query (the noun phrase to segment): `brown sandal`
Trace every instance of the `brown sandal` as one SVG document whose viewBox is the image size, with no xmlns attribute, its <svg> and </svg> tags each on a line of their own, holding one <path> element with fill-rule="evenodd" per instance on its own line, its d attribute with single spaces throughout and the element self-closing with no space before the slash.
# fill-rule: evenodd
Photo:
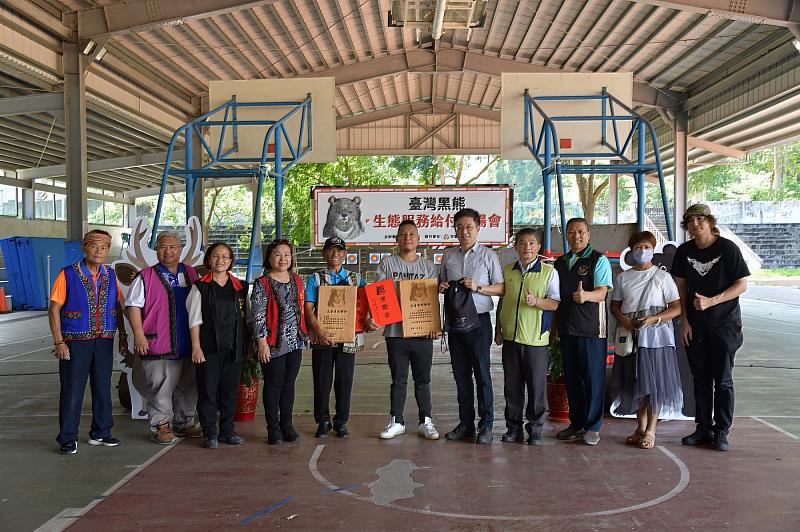
<svg viewBox="0 0 800 532">
<path fill-rule="evenodd" d="M 645 432 L 641 440 L 640 444 L 640 448 L 645 449 L 651 449 L 655 447 L 655 432 Z"/>
<path fill-rule="evenodd" d="M 644 435 L 644 433 L 637 428 L 635 432 L 626 438 L 626 443 L 633 445 L 639 445 Z"/>
</svg>

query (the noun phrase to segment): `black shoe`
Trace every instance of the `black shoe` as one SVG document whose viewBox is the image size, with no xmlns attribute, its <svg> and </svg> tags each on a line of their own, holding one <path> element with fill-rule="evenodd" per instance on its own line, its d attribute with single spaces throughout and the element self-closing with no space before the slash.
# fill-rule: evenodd
<svg viewBox="0 0 800 532">
<path fill-rule="evenodd" d="M 564 441 L 569 441 L 582 439 L 585 433 L 585 429 L 580 428 L 576 428 L 569 426 L 568 428 L 561 431 L 557 434 L 557 439 Z"/>
<path fill-rule="evenodd" d="M 109 436 L 110 437 L 96 439 L 90 438 L 88 441 L 89 444 L 95 446 L 105 446 L 114 447 L 120 445 L 120 440 L 116 438 Z"/>
<path fill-rule="evenodd" d="M 204 439 L 203 447 L 210 449 L 215 449 L 219 448 L 219 441 L 217 437 L 215 436 L 205 436 Z"/>
<path fill-rule="evenodd" d="M 450 432 L 446 433 L 445 438 L 451 441 L 457 441 L 462 440 L 466 438 L 471 438 L 475 436 L 475 428 L 471 425 L 460 424 Z"/>
<path fill-rule="evenodd" d="M 315 434 L 315 438 L 326 438 L 331 431 L 331 427 L 330 422 L 322 422 L 318 424 L 318 428 Z"/>
<path fill-rule="evenodd" d="M 502 436 L 501 441 L 506 443 L 513 442 L 523 442 L 523 434 L 520 428 L 515 428 L 513 429 L 508 429 L 506 433 Z"/>
<path fill-rule="evenodd" d="M 681 441 L 683 445 L 694 446 L 700 445 L 712 442 L 714 434 L 710 430 L 699 428 L 697 428 L 691 435 L 684 437 Z"/>
<path fill-rule="evenodd" d="M 544 444 L 543 437 L 541 432 L 533 432 L 528 438 L 526 443 L 529 445 L 539 446 Z"/>
<path fill-rule="evenodd" d="M 475 441 L 476 444 L 489 444 L 493 441 L 492 429 L 487 427 L 486 427 L 480 429 Z"/>
<path fill-rule="evenodd" d="M 299 434 L 295 430 L 292 426 L 290 426 L 282 431 L 284 441 L 288 443 L 292 443 L 297 442 L 300 438 Z"/>
<path fill-rule="evenodd" d="M 77 441 L 72 441 L 61 445 L 60 450 L 61 454 L 76 454 L 78 445 Z"/>
<path fill-rule="evenodd" d="M 346 424 L 342 424 L 334 428 L 335 432 L 336 432 L 336 436 L 340 438 L 347 438 L 350 434 Z"/>
<path fill-rule="evenodd" d="M 284 442 L 282 434 L 279 430 L 268 430 L 268 434 L 267 443 L 270 445 L 280 445 Z"/>
<path fill-rule="evenodd" d="M 224 443 L 230 445 L 241 445 L 245 443 L 245 441 L 243 437 L 234 432 L 219 436 L 218 440 L 220 443 Z"/>
<path fill-rule="evenodd" d="M 717 451 L 727 451 L 729 448 L 729 444 L 727 439 L 727 435 L 723 433 L 715 433 L 712 444 L 713 449 Z"/>
</svg>

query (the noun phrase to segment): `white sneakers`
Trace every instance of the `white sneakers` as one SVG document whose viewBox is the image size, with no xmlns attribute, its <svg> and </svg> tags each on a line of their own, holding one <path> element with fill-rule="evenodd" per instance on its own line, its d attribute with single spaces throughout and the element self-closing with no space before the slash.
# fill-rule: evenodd
<svg viewBox="0 0 800 532">
<path fill-rule="evenodd" d="M 380 439 L 391 439 L 397 436 L 404 434 L 406 431 L 405 425 L 396 422 L 394 416 L 391 416 L 388 424 L 380 434 Z M 439 439 L 439 434 L 434 425 L 430 417 L 425 417 L 424 422 L 420 424 L 417 432 L 422 437 L 429 440 L 435 440 Z"/>
<path fill-rule="evenodd" d="M 406 430 L 404 425 L 395 422 L 395 417 L 391 416 L 388 424 L 380 434 L 380 439 L 391 439 L 399 435 L 404 434 Z"/>
<path fill-rule="evenodd" d="M 426 439 L 433 440 L 439 439 L 439 434 L 434 425 L 430 417 L 425 417 L 424 422 L 420 424 L 418 430 L 418 434 Z"/>
</svg>

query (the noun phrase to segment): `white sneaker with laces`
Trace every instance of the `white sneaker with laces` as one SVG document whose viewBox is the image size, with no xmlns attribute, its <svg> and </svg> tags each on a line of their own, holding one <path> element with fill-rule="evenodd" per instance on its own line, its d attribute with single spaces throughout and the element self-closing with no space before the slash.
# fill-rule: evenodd
<svg viewBox="0 0 800 532">
<path fill-rule="evenodd" d="M 393 415 L 390 419 L 388 424 L 380 434 L 380 439 L 391 439 L 399 435 L 404 434 L 406 430 L 404 425 L 395 422 L 395 418 Z"/>
<path fill-rule="evenodd" d="M 433 440 L 439 439 L 439 434 L 434 425 L 430 417 L 425 417 L 424 422 L 420 424 L 418 430 L 418 434 L 426 439 Z"/>
</svg>

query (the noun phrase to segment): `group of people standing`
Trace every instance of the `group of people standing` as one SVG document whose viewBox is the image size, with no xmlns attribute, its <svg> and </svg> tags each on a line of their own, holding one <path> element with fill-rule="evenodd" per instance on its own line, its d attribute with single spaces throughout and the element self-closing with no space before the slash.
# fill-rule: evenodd
<svg viewBox="0 0 800 532">
<path fill-rule="evenodd" d="M 627 441 L 646 449 L 655 447 L 655 428 L 658 417 L 681 409 L 683 403 L 672 318 L 682 315 L 681 339 L 687 350 L 694 379 L 697 431 L 682 440 L 687 445 L 711 444 L 716 450 L 726 450 L 733 413 L 732 360 L 742 341 L 738 296 L 746 290 L 747 267 L 735 244 L 721 237 L 707 205 L 694 205 L 687 210 L 682 223 L 692 239 L 679 247 L 670 274 L 652 263 L 656 239 L 647 231 L 634 233 L 628 242 L 634 267 L 618 276 L 614 288 L 609 260 L 591 246 L 589 225 L 583 218 L 570 219 L 565 230 L 570 249 L 550 266 L 541 255 L 542 232 L 526 227 L 515 234 L 516 261 L 501 268 L 497 253 L 479 244 L 480 214 L 472 208 L 461 209 L 453 219 L 459 245 L 445 250 L 440 268 L 417 254 L 420 233 L 412 220 L 400 223 L 396 237 L 398 253 L 382 260 L 377 270 L 380 280 L 436 279 L 442 295 L 465 289 L 476 318 L 466 330 L 446 314 L 444 323 L 457 392 L 459 423 L 444 438 L 486 444 L 493 440 L 494 408 L 490 361 L 491 340 L 502 346 L 506 431 L 501 441 L 542 444 L 550 345 L 560 341 L 571 422 L 556 438 L 598 445 L 603 418 L 607 335 L 606 301 L 611 293 L 611 314 L 635 336 L 634 356 L 616 357 L 613 370 L 614 413 L 637 415 L 637 427 Z M 134 338 L 134 352 L 142 361 L 151 440 L 168 446 L 181 436 L 202 438 L 205 448 L 244 444 L 233 423 L 242 365 L 252 347 L 264 373 L 263 397 L 269 445 L 297 442 L 300 437 L 292 422 L 295 388 L 304 349 L 311 345 L 316 438 L 347 437 L 356 353 L 364 344 L 361 332 L 352 343 L 336 343 L 315 317 L 320 285 L 364 286 L 364 278 L 344 268 L 347 242 L 331 236 L 322 247 L 326 266 L 303 282 L 293 268 L 294 248 L 288 240 L 275 240 L 267 247 L 263 274 L 249 286 L 230 272 L 235 255 L 226 243 L 211 243 L 204 256 L 205 276 L 180 261 L 182 249 L 177 233 L 160 233 L 155 247 L 159 263 L 136 274 L 125 302 L 113 269 L 104 265 L 112 240 L 108 233 L 98 230 L 88 232 L 83 241 L 84 259 L 63 269 L 53 286 L 49 316 L 61 378 L 59 445 L 63 454 L 76 453 L 81 405 L 87 379 L 91 380 L 93 417 L 89 444 L 115 446 L 120 442 L 112 436 L 110 380 L 114 334 L 119 329 L 121 350 L 128 349 L 121 311 L 125 306 Z M 389 421 L 379 437 L 388 440 L 406 432 L 404 409 L 410 367 L 418 410 L 418 435 L 435 441 L 440 435 L 433 422 L 430 386 L 434 337 L 403 338 L 401 323 L 384 327 L 391 380 Z M 492 326 L 493 296 L 500 296 L 494 332 Z M 336 413 L 331 417 L 329 398 L 333 387 Z M 368 316 L 367 331 L 379 328 Z"/>
</svg>

